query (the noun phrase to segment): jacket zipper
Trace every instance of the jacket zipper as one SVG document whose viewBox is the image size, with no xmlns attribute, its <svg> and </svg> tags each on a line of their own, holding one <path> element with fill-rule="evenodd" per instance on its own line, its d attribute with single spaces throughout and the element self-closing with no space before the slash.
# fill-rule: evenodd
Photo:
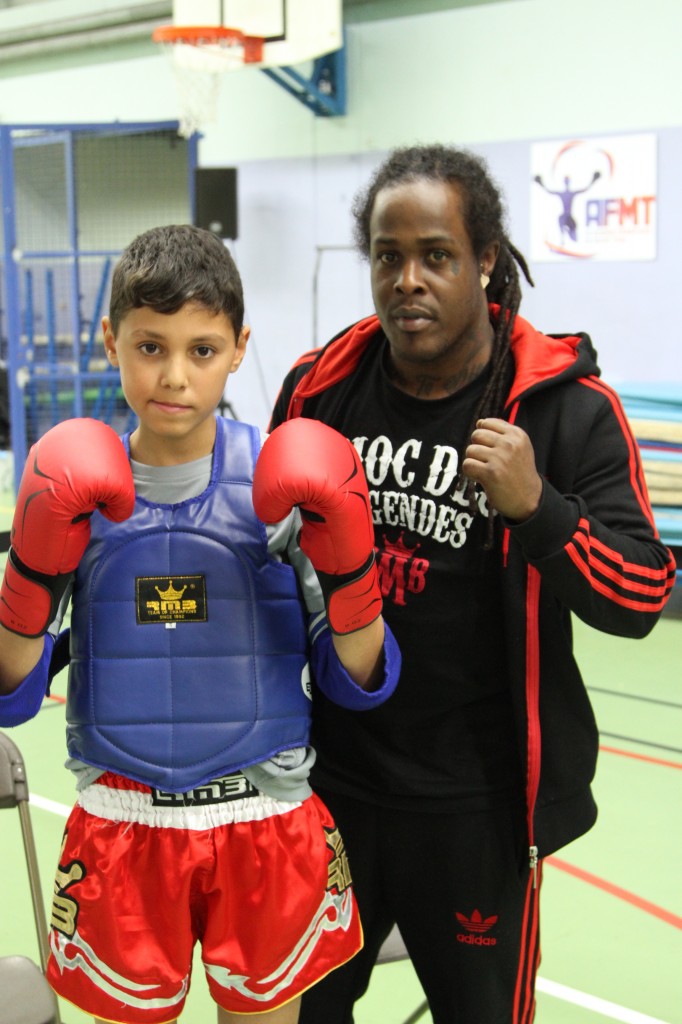
<svg viewBox="0 0 682 1024">
<path fill-rule="evenodd" d="M 539 650 L 538 627 L 538 605 L 540 585 L 539 572 L 529 565 L 527 573 L 526 606 L 526 695 L 527 717 L 527 781 L 526 785 L 527 823 L 529 842 L 529 867 L 533 877 L 533 889 L 537 889 L 538 861 L 538 848 L 534 841 L 534 812 L 539 784 L 541 739 L 539 715 Z M 503 568 L 507 568 L 510 537 L 510 529 L 504 528 L 502 543 Z M 513 424 L 517 417 L 520 404 L 518 400 L 512 404 L 507 422 Z"/>
<path fill-rule="evenodd" d="M 540 584 L 540 573 L 533 567 L 528 565 L 527 574 L 526 617 L 526 683 L 527 727 L 527 818 L 529 842 L 529 866 L 533 876 L 533 889 L 537 887 L 538 848 L 534 840 L 534 813 L 539 783 L 541 743 L 541 734 L 539 716 L 539 653 L 538 630 L 538 607 Z"/>
</svg>

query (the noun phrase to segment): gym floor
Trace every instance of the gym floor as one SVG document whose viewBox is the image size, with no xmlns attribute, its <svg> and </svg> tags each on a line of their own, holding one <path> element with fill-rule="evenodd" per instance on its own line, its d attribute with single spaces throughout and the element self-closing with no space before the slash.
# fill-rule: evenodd
<svg viewBox="0 0 682 1024">
<path fill-rule="evenodd" d="M 644 640 L 630 641 L 603 635 L 575 622 L 576 649 L 601 730 L 601 751 L 594 789 L 600 812 L 596 828 L 546 861 L 542 894 L 542 961 L 539 975 L 537 1024 L 598 1024 L 612 1020 L 638 1024 L 682 1024 L 682 691 L 682 583 L 678 585 L 668 609 L 652 634 Z M 37 719 L 6 732 L 23 753 L 31 796 L 31 819 L 38 852 L 41 885 L 49 915 L 49 897 L 65 818 L 75 797 L 71 776 L 64 768 L 64 707 L 58 699 L 46 701 Z M 18 813 L 10 808 L 0 818 L 0 864 L 4 865 L 1 906 L 0 955 L 21 954 L 40 962 Z M 432 1024 L 428 1011 L 416 1015 L 424 997 L 411 965 L 406 960 L 377 966 L 369 991 L 356 1009 L 355 1024 Z M 208 1024 L 215 1019 L 197 951 L 192 985 L 181 1024 Z M 92 1019 L 71 1006 L 61 1005 L 63 1024 L 84 1024 Z M 12 513 L 11 494 L 0 494 L 0 530 L 9 528 Z M 54 696 L 65 695 L 64 673 L 55 681 Z"/>
</svg>

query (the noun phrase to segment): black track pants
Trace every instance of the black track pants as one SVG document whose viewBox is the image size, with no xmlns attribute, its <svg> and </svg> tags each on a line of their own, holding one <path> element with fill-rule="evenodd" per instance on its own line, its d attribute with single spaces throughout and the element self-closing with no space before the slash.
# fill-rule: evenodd
<svg viewBox="0 0 682 1024">
<path fill-rule="evenodd" d="M 539 958 L 538 903 L 540 869 L 535 889 L 532 885 L 523 812 L 515 807 L 460 814 L 414 813 L 383 808 L 318 789 L 334 817 L 345 842 L 365 936 L 365 947 L 360 953 L 305 994 L 299 1024 L 353 1024 L 353 1004 L 366 990 L 379 948 L 396 921 L 428 1000 L 434 1024 L 529 1024 L 533 1020 L 535 975 Z"/>
</svg>

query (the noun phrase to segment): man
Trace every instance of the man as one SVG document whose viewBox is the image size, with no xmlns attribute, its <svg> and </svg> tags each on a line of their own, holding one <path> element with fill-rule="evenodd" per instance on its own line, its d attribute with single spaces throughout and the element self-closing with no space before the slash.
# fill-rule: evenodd
<svg viewBox="0 0 682 1024">
<path fill-rule="evenodd" d="M 591 790 L 599 740 L 592 710 L 571 650 L 571 612 L 598 629 L 628 637 L 643 637 L 654 627 L 674 582 L 674 561 L 657 536 L 636 446 L 615 393 L 601 379 L 588 335 L 545 337 L 517 315 L 520 299 L 518 264 L 529 278 L 524 259 L 506 237 L 502 199 L 483 162 L 468 152 L 432 145 L 397 150 L 389 156 L 354 205 L 357 245 L 369 260 L 375 313 L 300 360 L 285 380 L 271 426 L 299 416 L 320 419 L 351 438 L 363 460 L 372 502 L 384 614 L 402 649 L 401 684 L 385 706 L 358 714 L 319 701 L 314 718 L 314 742 L 319 755 L 312 782 L 329 806 L 345 839 L 365 933 L 365 950 L 305 995 L 300 1024 L 351 1024 L 353 1003 L 365 991 L 378 949 L 396 921 L 430 1003 L 434 1024 L 525 1024 L 532 1020 L 539 949 L 538 900 L 543 858 L 587 831 L 597 818 Z"/>
</svg>

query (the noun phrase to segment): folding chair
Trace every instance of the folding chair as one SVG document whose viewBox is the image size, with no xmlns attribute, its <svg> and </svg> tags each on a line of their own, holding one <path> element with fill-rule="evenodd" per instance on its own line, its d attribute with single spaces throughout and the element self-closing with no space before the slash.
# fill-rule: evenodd
<svg viewBox="0 0 682 1024">
<path fill-rule="evenodd" d="M 397 925 L 395 925 L 381 947 L 376 962 L 377 966 L 388 963 L 409 959 L 409 955 L 406 949 Z M 428 1001 L 424 1000 L 401 1024 L 414 1024 L 422 1018 L 429 1008 Z"/>
<path fill-rule="evenodd" d="M 33 908 L 42 972 L 32 960 L 21 956 L 0 957 L 0 1024 L 61 1024 L 57 999 L 44 977 L 48 954 L 47 925 L 41 890 L 38 865 L 29 807 L 29 795 L 24 763 L 17 745 L 4 733 L 0 731 L 0 809 L 18 807 Z"/>
<path fill-rule="evenodd" d="M 27 957 L 19 956 L 0 957 L 0 992 L 2 996 L 0 1003 L 0 1024 L 59 1024 L 57 999 L 37 965 Z"/>
</svg>

